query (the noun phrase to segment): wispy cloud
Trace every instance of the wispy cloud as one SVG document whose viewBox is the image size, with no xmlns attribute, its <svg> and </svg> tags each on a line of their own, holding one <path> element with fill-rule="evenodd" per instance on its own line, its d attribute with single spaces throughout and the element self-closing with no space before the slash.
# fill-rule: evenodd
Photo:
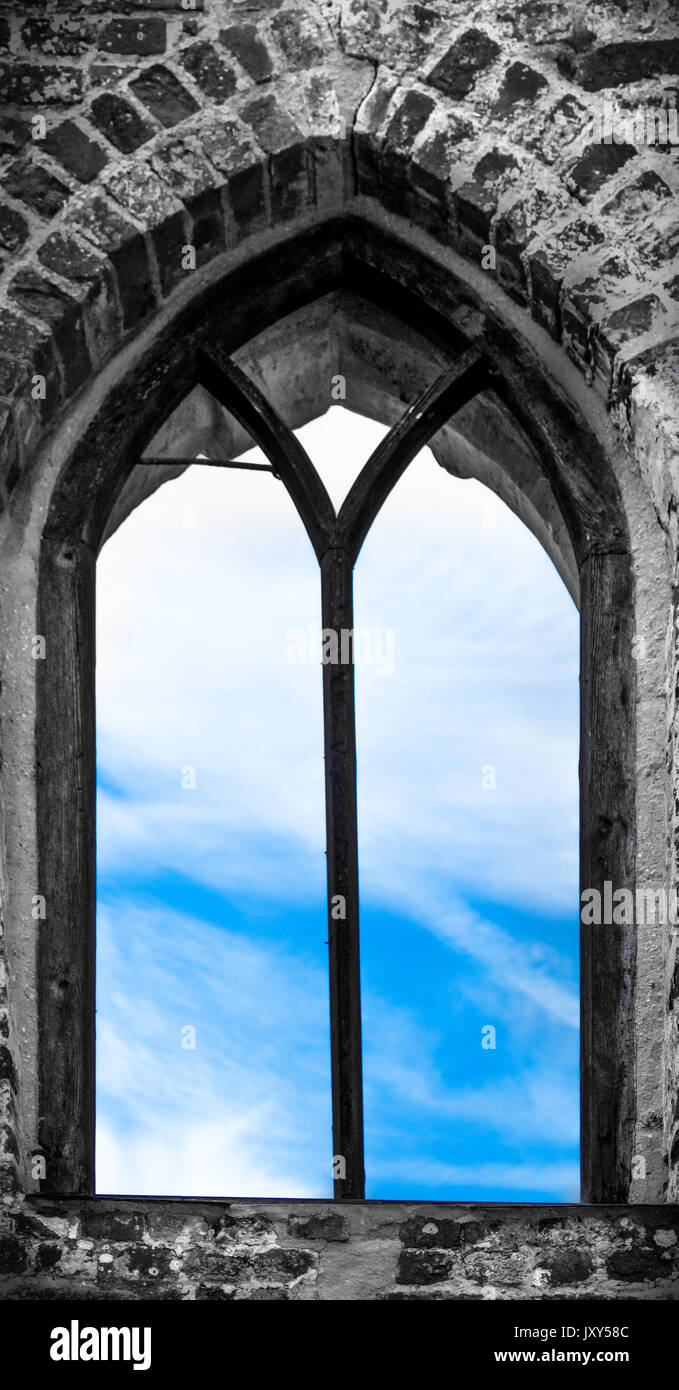
<svg viewBox="0 0 679 1390">
<path fill-rule="evenodd" d="M 98 1030 L 97 1190 L 189 1194 L 318 1196 L 329 1193 L 329 1088 L 327 982 L 324 971 L 297 950 L 267 939 L 250 942 L 239 935 L 163 908 L 142 908 L 123 901 L 99 912 L 100 1013 L 104 1019 Z M 366 1055 L 366 1110 L 368 1143 L 374 1155 L 373 1180 L 382 1171 L 384 1154 L 402 1149 L 402 1125 L 416 1151 L 426 1140 L 428 1123 L 434 1118 L 439 1135 L 455 1150 L 460 1123 L 510 1146 L 527 1151 L 542 1145 L 571 1146 L 577 1139 L 577 1103 L 563 1070 L 543 1063 L 495 1081 L 451 1087 L 437 1068 L 438 1029 L 421 1025 L 411 1012 L 366 992 L 365 1011 L 370 1024 Z M 186 1025 L 195 1029 L 195 1048 L 182 1048 Z"/>
<path fill-rule="evenodd" d="M 286 662 L 289 631 L 320 626 L 318 566 L 283 485 L 269 476 L 195 469 L 153 495 L 107 544 L 98 563 L 98 663 L 99 855 L 98 1190 L 250 1194 L 317 1195 L 330 1190 L 327 974 L 324 944 L 325 828 L 320 667 Z M 400 1147 L 402 1172 L 487 1173 L 489 1191 L 516 1172 L 515 1190 L 563 1191 L 577 1135 L 577 1084 L 571 1043 L 577 1024 L 577 616 L 550 562 L 514 516 L 477 484 L 451 479 L 426 454 L 412 465 L 386 505 L 358 561 L 356 580 L 356 624 L 395 633 L 395 671 L 388 678 L 367 664 L 356 669 L 362 914 L 391 913 L 438 953 L 435 968 L 450 982 L 425 1004 L 409 998 L 408 971 L 365 988 L 367 1119 L 371 1153 L 388 1186 L 390 1143 Z M 346 490 L 342 459 L 370 451 L 382 431 L 340 412 L 313 428 L 335 496 Z M 505 1026 L 493 1072 L 456 1075 L 451 1017 L 463 1038 L 478 1026 L 477 996 Z M 216 918 L 172 909 L 191 900 L 191 886 L 223 903 Z M 181 1049 L 180 1029 L 197 1021 L 196 1050 Z M 491 765 L 495 786 L 486 791 L 481 772 Z M 466 1162 L 475 1143 L 483 1163 Z"/>
<path fill-rule="evenodd" d="M 456 1189 L 465 1192 L 479 1189 L 491 1194 L 510 1191 L 517 1194 L 538 1193 L 551 1199 L 558 1193 L 557 1200 L 564 1202 L 578 1202 L 580 1192 L 579 1164 L 554 1162 L 542 1164 L 480 1163 L 471 1165 L 454 1165 L 423 1160 L 416 1160 L 395 1164 L 379 1163 L 379 1173 L 382 1181 L 397 1178 L 400 1183 L 408 1183 L 413 1191 L 420 1189 Z"/>
<path fill-rule="evenodd" d="M 190 1174 L 197 1155 L 196 1182 L 200 1179 L 200 1191 L 235 1195 L 243 1174 L 242 1195 L 277 1195 L 287 1186 L 288 1195 L 330 1192 L 327 982 L 322 971 L 301 953 L 269 940 L 248 941 L 239 935 L 161 907 L 140 909 L 134 902 L 121 901 L 99 912 L 99 1011 L 102 1018 L 97 1035 L 99 1118 L 97 1134 L 97 1182 L 99 1191 L 175 1192 L 181 1180 L 199 1196 Z"/>
</svg>

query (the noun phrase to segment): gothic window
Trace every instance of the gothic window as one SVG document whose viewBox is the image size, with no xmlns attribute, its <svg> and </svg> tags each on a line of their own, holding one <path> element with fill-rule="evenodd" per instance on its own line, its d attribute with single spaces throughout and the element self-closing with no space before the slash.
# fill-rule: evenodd
<svg viewBox="0 0 679 1390">
<path fill-rule="evenodd" d="M 634 881 L 634 746 L 633 587 L 625 518 L 606 455 L 595 436 L 511 341 L 496 336 L 471 348 L 445 334 L 427 297 L 415 331 L 411 298 L 357 255 L 331 263 L 342 284 L 327 338 L 328 360 L 345 362 L 363 415 L 392 420 L 425 380 L 432 382 L 377 446 L 338 507 L 293 431 L 232 358 L 259 335 L 275 334 L 277 346 L 260 379 L 270 381 L 291 338 L 285 315 L 301 312 L 314 288 L 323 244 L 311 249 L 305 284 L 291 284 L 285 303 L 269 303 L 270 284 L 287 283 L 277 250 L 265 265 L 236 272 L 215 304 L 203 302 L 184 333 L 172 330 L 124 373 L 73 449 L 57 460 L 54 491 L 41 535 L 36 626 L 53 658 L 36 670 L 36 856 L 40 887 L 51 908 L 53 927 L 42 935 L 39 957 L 38 1142 L 46 1161 L 45 1190 L 61 1194 L 94 1192 L 95 916 L 95 572 L 102 541 L 137 504 L 156 465 L 159 483 L 197 458 L 176 458 L 161 431 L 196 386 L 204 389 L 262 451 L 264 472 L 251 476 L 283 497 L 305 549 L 327 655 L 322 667 L 327 865 L 325 920 L 318 923 L 329 943 L 332 1121 L 335 1197 L 362 1198 L 365 1192 L 360 970 L 370 965 L 371 868 L 364 850 L 363 961 L 358 956 L 358 859 L 362 811 L 357 801 L 353 634 L 366 621 L 364 603 L 354 612 L 354 577 L 369 573 L 371 552 L 416 455 L 430 442 L 439 463 L 448 449 L 451 472 L 485 478 L 535 533 L 580 606 L 580 881 L 586 888 Z M 626 1201 L 634 1150 L 634 943 L 631 932 L 603 928 L 581 932 L 581 1164 L 583 1201 Z M 284 368 L 299 423 L 322 413 L 328 387 L 311 329 L 301 352 L 312 386 L 294 356 Z M 375 363 L 355 354 L 355 325 L 374 327 L 379 354 Z M 209 450 L 210 470 L 241 468 L 240 449 Z M 410 334 L 423 331 L 431 341 L 411 380 Z M 308 323 L 324 322 L 326 299 L 310 303 Z M 367 1051 L 367 1131 L 374 1130 L 370 1109 L 371 1061 Z M 397 374 L 381 360 L 393 350 Z M 115 786 L 103 787 L 104 796 L 115 803 Z M 409 281 L 408 258 L 397 273 Z"/>
<path fill-rule="evenodd" d="M 258 547 L 272 543 L 264 525 L 248 540 L 249 521 L 266 507 L 271 507 L 271 492 L 266 493 L 273 472 L 278 480 L 273 489 L 280 499 L 280 483 L 284 488 L 282 501 L 276 504 L 286 520 L 286 544 L 292 544 L 296 507 L 312 542 L 320 572 L 321 640 L 324 698 L 327 833 L 328 843 L 327 917 L 330 954 L 333 1121 L 333 1172 L 336 1198 L 365 1196 L 363 1164 L 362 1059 L 360 981 L 358 941 L 358 841 L 356 791 L 356 725 L 354 691 L 355 667 L 364 670 L 365 643 L 378 633 L 382 645 L 390 643 L 389 626 L 371 628 L 355 616 L 353 597 L 353 571 L 365 538 L 379 532 L 383 517 L 408 483 L 415 491 L 431 489 L 431 477 L 437 475 L 442 489 L 454 490 L 451 480 L 435 466 L 432 458 L 418 461 L 417 477 L 405 473 L 406 467 L 447 418 L 477 391 L 485 380 L 483 365 L 474 353 L 438 381 L 421 397 L 377 448 L 342 502 L 320 464 L 317 472 L 298 439 L 274 412 L 248 378 L 234 363 L 210 351 L 203 360 L 203 381 L 260 444 L 269 463 L 246 463 L 241 458 L 221 461 L 221 467 L 258 470 L 269 477 L 240 474 L 250 502 L 239 519 L 239 492 L 225 493 L 224 513 L 214 521 L 224 532 L 224 548 L 232 546 L 237 537 L 240 561 L 248 557 L 239 579 L 249 587 L 256 583 Z M 107 1132 L 106 1117 L 100 1110 L 98 1120 L 98 1191 L 122 1190 L 126 1164 L 128 1173 L 126 1190 L 151 1191 L 161 1183 L 172 1181 L 158 1156 L 141 1180 L 129 1176 L 129 1164 L 136 1173 L 134 1152 L 115 1155 L 115 1137 Z M 116 962 L 116 947 L 106 904 L 107 862 L 99 860 L 100 889 L 99 931 L 103 973 L 112 975 L 107 988 L 113 988 Z M 270 1148 L 275 1157 L 284 1187 L 269 1179 L 269 1191 L 291 1194 L 296 1188 L 290 1164 L 286 1164 L 284 1135 L 270 1114 L 266 1120 Z M 249 675 L 266 683 L 266 651 L 271 648 L 269 626 L 277 616 L 289 627 L 295 622 L 292 606 L 287 610 L 288 616 L 275 615 L 273 598 L 262 608 L 258 670 Z M 115 849 L 116 787 L 107 785 L 100 772 L 100 828 L 105 815 L 106 833 L 98 835 L 109 853 L 111 841 Z M 180 922 L 171 915 L 166 920 L 164 949 L 176 956 L 175 967 L 181 960 L 182 950 L 202 949 L 190 933 L 188 944 L 176 941 Z M 295 1123 L 305 1129 L 310 1156 L 320 1147 L 323 1124 L 322 1107 L 315 1107 L 313 1122 L 297 1113 Z M 118 948 L 137 959 L 138 941 L 144 934 L 135 932 L 134 910 L 128 918 L 119 911 L 118 919 L 125 934 Z M 170 612 L 181 612 L 181 572 L 187 552 L 185 542 L 171 548 L 178 555 L 176 584 L 166 596 Z M 236 571 L 231 583 L 222 581 L 223 592 L 215 593 L 215 642 L 219 642 L 219 610 L 232 609 L 233 596 L 237 595 Z M 284 1060 L 279 1061 L 280 1094 L 294 1089 L 292 1074 L 293 1063 L 300 1064 L 315 1048 L 299 1045 L 295 1058 L 290 1057 L 287 1073 Z M 310 1000 L 306 1010 L 300 998 L 296 1007 L 301 1020 L 308 1024 L 307 1043 L 322 1030 L 322 1019 L 314 1017 L 313 990 L 309 989 Z M 247 1177 L 232 1160 L 225 1168 L 230 1195 L 248 1195 Z M 193 1126 L 196 1132 L 196 1152 L 218 1141 L 217 1124 L 201 1123 L 196 1115 Z M 229 977 L 228 947 L 215 933 L 215 968 L 212 982 L 217 989 L 217 976 Z M 238 1089 L 235 1079 L 238 1058 L 224 1057 L 224 1093 Z M 120 678 L 121 641 L 117 643 L 118 654 L 108 680 L 110 717 L 115 703 L 115 681 Z M 368 662 L 388 670 L 389 651 L 367 653 Z M 184 1022 L 182 1045 L 190 1052 L 195 1046 L 195 1028 Z M 479 788 L 485 791 L 488 778 L 495 775 L 492 766 L 479 767 Z M 114 766 L 115 742 L 113 748 L 100 748 L 100 763 Z M 309 564 L 304 568 L 307 588 L 312 584 L 313 552 L 305 544 Z M 189 760 L 181 769 L 184 790 L 192 785 L 185 780 L 197 774 Z M 166 829 L 168 857 L 177 856 L 179 848 L 172 842 L 172 826 Z M 274 788 L 277 784 L 274 735 L 269 754 Z M 374 1038 L 370 1018 L 364 1040 L 370 1060 Z M 494 1048 L 494 1040 L 486 1036 L 493 1026 L 487 1024 L 478 1046 Z M 276 877 L 273 858 L 262 864 L 262 876 Z M 392 536 L 392 550 L 403 552 L 407 564 L 408 546 Z M 144 683 L 153 681 L 153 671 L 141 669 L 135 674 Z M 225 747 L 238 740 L 238 730 L 225 730 Z M 120 593 L 121 580 L 107 585 L 107 593 L 114 598 Z M 154 977 L 162 979 L 156 959 L 162 956 L 160 938 L 155 956 Z M 214 686 L 206 700 L 219 700 L 219 674 Z M 316 1093 L 322 1091 L 321 1064 L 317 1059 Z M 165 722 L 173 701 L 169 697 L 167 710 L 160 708 L 158 719 Z M 396 1185 L 398 1195 L 408 1195 L 407 1164 L 403 1177 L 405 1192 Z M 234 880 L 234 863 L 224 864 L 224 875 Z M 124 571 L 124 555 L 120 555 L 109 563 Z M 238 846 L 238 829 L 232 825 L 230 839 L 232 846 Z M 189 531 L 196 526 L 196 517 L 187 516 L 184 523 Z M 170 1190 L 191 1192 L 191 1186 L 186 1183 Z M 333 503 L 319 474 L 323 474 L 333 494 Z M 363 943 L 364 958 L 371 941 L 370 931 Z M 176 651 L 173 660 L 181 663 L 185 655 L 180 649 Z M 108 1046 L 100 1052 L 105 1061 L 113 1054 Z M 241 739 L 244 748 L 248 745 L 247 723 Z M 230 652 L 234 662 L 239 663 L 244 653 Z M 155 827 L 155 841 L 162 840 L 162 827 Z M 307 630 L 297 634 L 302 641 L 310 640 Z M 295 543 L 305 545 L 301 527 Z M 172 1161 L 181 1168 L 181 1160 L 175 1151 Z M 219 460 L 209 459 L 211 469 L 220 466 Z M 144 973 L 144 959 L 137 962 L 140 974 Z M 152 1067 L 148 1052 L 142 1066 Z M 118 1021 L 122 1028 L 125 1017 L 118 1010 Z M 275 730 L 284 718 L 284 711 L 280 711 Z M 261 960 L 258 967 L 266 973 L 267 963 Z M 177 1070 L 180 1096 L 184 1085 Z M 200 724 L 200 708 L 196 704 L 196 721 Z M 115 1088 L 115 1078 L 107 1077 L 109 1086 Z M 135 595 L 135 602 L 143 603 L 143 594 Z M 313 723 L 311 703 L 306 717 Z M 106 724 L 115 727 L 115 718 L 109 717 Z M 188 552 L 198 557 L 200 546 Z M 495 949 L 502 949 L 501 932 Z M 159 1135 L 156 1152 L 164 1146 Z M 106 683 L 106 669 L 98 677 Z M 208 845 L 206 853 L 214 853 L 214 845 Z M 256 1000 L 247 1000 L 247 1007 L 254 1007 Z M 310 688 L 303 698 L 312 700 Z M 183 1022 L 177 1013 L 176 1028 Z M 316 1036 L 316 1052 L 322 1052 Z M 322 820 L 316 807 L 316 822 Z M 143 840 L 138 848 L 143 858 Z M 441 1125 L 445 1127 L 445 1116 L 440 1116 Z M 394 493 L 394 485 L 405 475 Z M 550 563 L 540 551 L 546 567 Z M 392 865 L 392 879 L 398 866 Z M 190 1017 L 200 1011 L 194 1007 Z M 219 795 L 216 783 L 213 796 Z M 158 458 L 158 466 L 167 461 Z M 289 660 L 296 661 L 292 651 Z M 288 634 L 292 642 L 294 631 Z"/>
</svg>

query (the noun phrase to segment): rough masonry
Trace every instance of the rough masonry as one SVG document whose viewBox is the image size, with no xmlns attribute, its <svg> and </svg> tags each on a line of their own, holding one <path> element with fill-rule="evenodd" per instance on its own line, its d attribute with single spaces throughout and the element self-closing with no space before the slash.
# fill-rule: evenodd
<svg viewBox="0 0 679 1390">
<path fill-rule="evenodd" d="M 666 723 L 666 860 L 669 881 L 676 885 L 679 842 L 677 549 L 679 537 L 679 264 L 678 28 L 671 0 L 478 0 L 164 0 L 0 3 L 0 373 L 0 521 L 16 554 L 26 494 L 39 475 L 41 451 L 116 357 L 185 291 L 186 277 L 299 220 L 340 216 L 353 206 L 378 207 L 484 272 L 515 313 L 527 315 L 577 370 L 595 409 L 602 408 L 648 498 L 672 573 L 674 601 L 666 607 L 664 677 L 654 692 Z M 9 1297 L 66 1295 L 201 1298 L 676 1297 L 679 1176 L 679 955 L 676 932 L 668 936 L 665 955 L 662 1113 L 648 1119 L 666 1133 L 666 1206 L 613 1209 L 499 1209 L 370 1204 L 338 1211 L 328 1204 L 120 1202 L 41 1197 L 30 1182 L 23 1115 L 22 1038 L 17 1031 L 11 944 L 0 942 L 0 1280 Z"/>
</svg>

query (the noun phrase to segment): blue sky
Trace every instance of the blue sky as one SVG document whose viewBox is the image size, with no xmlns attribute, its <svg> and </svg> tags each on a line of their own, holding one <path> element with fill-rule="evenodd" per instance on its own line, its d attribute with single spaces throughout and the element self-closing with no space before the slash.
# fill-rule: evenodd
<svg viewBox="0 0 679 1390">
<path fill-rule="evenodd" d="M 331 1194 L 330 1078 L 325 886 L 321 669 L 312 639 L 320 627 L 319 567 L 284 487 L 269 475 L 197 467 L 150 497 L 105 545 L 98 563 L 97 669 L 98 829 L 97 1191 L 209 1195 L 322 1196 Z M 476 481 L 451 478 L 425 450 L 407 470 L 370 532 L 356 566 L 355 623 L 366 639 L 356 672 L 367 1196 L 518 1201 L 578 1200 L 578 890 L 577 877 L 578 617 L 571 599 L 539 543 L 504 505 Z M 299 433 L 338 503 L 384 429 L 337 407 Z"/>
</svg>

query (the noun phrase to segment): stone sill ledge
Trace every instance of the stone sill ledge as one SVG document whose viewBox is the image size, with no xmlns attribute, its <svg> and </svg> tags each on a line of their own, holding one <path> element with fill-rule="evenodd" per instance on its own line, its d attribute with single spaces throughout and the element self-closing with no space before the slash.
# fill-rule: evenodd
<svg viewBox="0 0 679 1390">
<path fill-rule="evenodd" d="M 466 1300 L 679 1300 L 679 1206 L 472 1203 L 382 1200 L 336 1202 L 322 1199 L 29 1196 L 0 1205 L 0 1293 L 5 1299 L 106 1301 L 136 1299 L 187 1301 Z"/>
</svg>

